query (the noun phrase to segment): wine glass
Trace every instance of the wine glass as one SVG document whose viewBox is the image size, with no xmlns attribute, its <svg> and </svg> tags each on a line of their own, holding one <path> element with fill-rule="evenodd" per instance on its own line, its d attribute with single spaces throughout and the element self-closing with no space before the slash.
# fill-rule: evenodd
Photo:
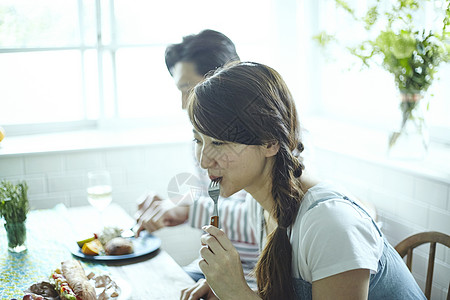
<svg viewBox="0 0 450 300">
<path fill-rule="evenodd" d="M 99 211 L 101 224 L 103 227 L 103 212 L 109 205 L 112 201 L 112 190 L 110 173 L 104 169 L 100 171 L 91 171 L 87 173 L 88 181 L 88 185 L 87 189 L 88 199 L 89 203 Z"/>
</svg>

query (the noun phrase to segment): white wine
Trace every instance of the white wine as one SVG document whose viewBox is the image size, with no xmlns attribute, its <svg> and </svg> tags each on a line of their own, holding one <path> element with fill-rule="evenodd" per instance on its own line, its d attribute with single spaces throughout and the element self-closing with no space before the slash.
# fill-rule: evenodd
<svg viewBox="0 0 450 300">
<path fill-rule="evenodd" d="M 102 211 L 111 203 L 112 199 L 112 189 L 110 185 L 101 185 L 97 186 L 94 186 L 87 189 L 88 196 L 88 200 L 90 204 L 99 210 Z"/>
</svg>

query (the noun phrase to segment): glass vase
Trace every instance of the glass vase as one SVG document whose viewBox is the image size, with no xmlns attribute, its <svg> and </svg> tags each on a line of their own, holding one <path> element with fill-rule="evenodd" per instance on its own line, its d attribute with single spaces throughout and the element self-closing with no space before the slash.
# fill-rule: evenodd
<svg viewBox="0 0 450 300">
<path fill-rule="evenodd" d="M 6 229 L 8 244 L 8 251 L 16 253 L 19 253 L 24 251 L 27 250 L 26 243 L 26 225 L 25 221 L 21 222 L 13 222 L 15 223 L 8 222 L 4 224 L 5 229 Z"/>
<path fill-rule="evenodd" d="M 401 101 L 400 105 L 401 115 L 401 123 L 398 130 L 395 131 L 390 134 L 388 148 L 388 153 L 389 157 L 397 159 L 424 159 L 428 151 L 429 139 L 429 134 L 425 114 L 427 110 L 427 103 L 424 102 L 422 94 L 417 94 L 401 93 Z"/>
</svg>

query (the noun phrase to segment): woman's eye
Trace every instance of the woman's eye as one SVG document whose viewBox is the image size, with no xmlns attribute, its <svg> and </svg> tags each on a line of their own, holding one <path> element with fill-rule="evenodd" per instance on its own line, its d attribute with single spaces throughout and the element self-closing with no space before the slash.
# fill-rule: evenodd
<svg viewBox="0 0 450 300">
<path fill-rule="evenodd" d="M 199 139 L 195 138 L 194 137 L 193 142 L 197 144 L 201 143 L 201 141 Z"/>
<path fill-rule="evenodd" d="M 212 141 L 212 144 L 216 146 L 224 145 L 226 143 L 219 141 Z"/>
</svg>

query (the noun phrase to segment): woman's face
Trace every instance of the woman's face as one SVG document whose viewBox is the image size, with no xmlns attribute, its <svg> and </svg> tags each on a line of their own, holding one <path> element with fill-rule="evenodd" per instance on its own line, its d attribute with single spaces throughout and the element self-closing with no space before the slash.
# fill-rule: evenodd
<svg viewBox="0 0 450 300">
<path fill-rule="evenodd" d="M 211 137 L 199 133 L 194 130 L 194 141 L 196 144 L 196 157 L 202 168 L 206 169 L 211 180 L 221 178 L 221 196 L 228 197 L 237 192 L 243 189 L 252 194 L 263 187 L 267 186 L 267 181 L 270 177 L 272 165 L 269 162 L 269 157 L 274 155 L 268 155 L 268 149 L 267 145 L 257 146 L 259 145 L 247 145 L 217 140 Z"/>
</svg>

